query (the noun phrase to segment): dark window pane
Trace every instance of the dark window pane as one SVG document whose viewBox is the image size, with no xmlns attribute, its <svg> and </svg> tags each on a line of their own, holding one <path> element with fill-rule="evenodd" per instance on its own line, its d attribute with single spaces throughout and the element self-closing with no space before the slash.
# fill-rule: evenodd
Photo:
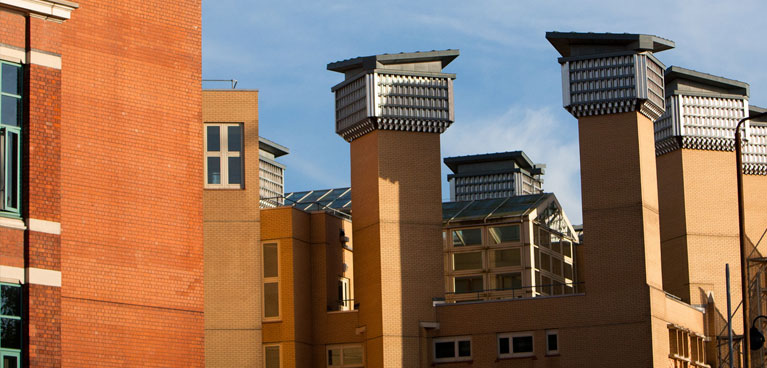
<svg viewBox="0 0 767 368">
<path fill-rule="evenodd" d="M 21 87 L 20 89 L 20 84 L 22 74 L 21 72 L 21 68 L 17 66 L 6 64 L 2 64 L 2 69 L 0 73 L 2 76 L 2 92 L 18 95 L 20 95 Z"/>
<path fill-rule="evenodd" d="M 2 113 L 0 117 L 0 122 L 7 125 L 18 126 L 20 121 L 21 105 L 21 99 L 15 97 L 7 96 L 0 96 L 0 112 Z"/>
<path fill-rule="evenodd" d="M 279 300 L 278 283 L 275 282 L 271 283 L 264 283 L 264 313 L 265 317 L 279 317 Z"/>
<path fill-rule="evenodd" d="M 2 358 L 3 368 L 16 368 L 20 366 L 18 360 L 18 358 L 14 356 L 3 356 Z"/>
<path fill-rule="evenodd" d="M 7 202 L 8 207 L 12 209 L 18 209 L 18 196 L 19 174 L 19 141 L 18 134 L 10 132 L 7 134 L 9 150 L 8 154 L 9 156 L 8 165 L 10 166 L 7 171 L 8 189 L 6 193 L 8 199 Z"/>
<path fill-rule="evenodd" d="M 499 353 L 502 354 L 510 354 L 509 338 L 505 337 L 499 339 Z"/>
<path fill-rule="evenodd" d="M 494 267 L 500 267 L 517 266 L 521 265 L 521 257 L 519 248 L 513 248 L 511 249 L 498 250 L 494 252 Z"/>
<path fill-rule="evenodd" d="M 21 320 L 15 319 L 0 318 L 0 348 L 21 349 Z"/>
<path fill-rule="evenodd" d="M 483 280 L 482 276 L 471 276 L 469 277 L 455 277 L 455 293 L 483 291 Z"/>
<path fill-rule="evenodd" d="M 265 348 L 265 368 L 280 368 L 280 356 L 279 346 L 270 346 Z"/>
<path fill-rule="evenodd" d="M 464 229 L 462 230 L 457 230 L 453 231 L 453 246 L 457 247 L 460 246 L 478 245 L 482 244 L 481 229 Z"/>
<path fill-rule="evenodd" d="M 513 337 L 512 340 L 513 349 L 513 353 L 528 353 L 533 352 L 533 336 L 521 336 L 519 337 Z"/>
<path fill-rule="evenodd" d="M 341 354 L 341 350 L 339 349 L 330 349 L 332 350 L 328 350 L 328 365 L 337 365 L 341 363 L 341 359 L 340 358 Z"/>
<path fill-rule="evenodd" d="M 465 270 L 482 269 L 482 252 L 469 252 L 467 253 L 457 253 L 453 254 L 453 270 L 457 271 L 461 270 Z"/>
<path fill-rule="evenodd" d="M 471 342 L 469 341 L 458 341 L 458 356 L 461 357 L 470 357 L 471 355 Z"/>
<path fill-rule="evenodd" d="M 490 227 L 489 232 L 490 238 L 493 244 L 497 244 L 511 242 L 518 242 L 520 239 L 520 229 L 519 225 L 510 225 L 512 226 L 494 227 Z"/>
<path fill-rule="evenodd" d="M 447 342 L 439 342 L 435 343 L 435 359 L 450 358 L 455 358 L 455 345 L 453 341 Z"/>
<path fill-rule="evenodd" d="M 215 152 L 220 151 L 220 126 L 207 126 L 207 151 Z"/>
<path fill-rule="evenodd" d="M 558 335 L 556 334 L 548 334 L 547 337 L 548 347 L 548 351 L 557 351 L 558 349 Z"/>
<path fill-rule="evenodd" d="M 4 285 L 0 286 L 0 315 L 9 316 L 21 316 L 21 288 L 19 287 Z"/>
<path fill-rule="evenodd" d="M 507 289 L 522 288 L 522 278 L 520 273 L 511 273 L 509 274 L 501 274 L 496 276 L 496 289 Z"/>
<path fill-rule="evenodd" d="M 228 184 L 242 184 L 242 164 L 241 157 L 228 157 Z"/>
<path fill-rule="evenodd" d="M 227 126 L 228 132 L 227 130 L 228 140 L 228 151 L 237 152 L 241 151 L 242 143 L 242 127 L 238 125 L 234 126 Z"/>
<path fill-rule="evenodd" d="M 263 267 L 264 271 L 263 275 L 265 278 L 278 276 L 278 255 L 277 244 L 272 243 L 268 244 L 263 244 Z"/>
<path fill-rule="evenodd" d="M 221 184 L 220 157 L 207 157 L 208 172 L 208 176 L 207 180 L 208 184 Z"/>
</svg>

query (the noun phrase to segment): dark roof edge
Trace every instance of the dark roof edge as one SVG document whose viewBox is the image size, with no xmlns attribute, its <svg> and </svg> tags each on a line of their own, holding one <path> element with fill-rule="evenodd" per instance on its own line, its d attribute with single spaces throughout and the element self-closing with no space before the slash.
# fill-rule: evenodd
<svg viewBox="0 0 767 368">
<path fill-rule="evenodd" d="M 551 31 L 546 33 L 545 37 L 563 57 L 567 57 L 571 56 L 570 45 L 605 45 L 631 47 L 629 50 L 658 52 L 670 49 L 675 47 L 675 43 L 670 40 L 653 35 L 643 34 L 619 33 L 566 32 L 561 32 Z"/>
<path fill-rule="evenodd" d="M 334 71 L 342 73 L 356 68 L 375 69 L 377 63 L 386 64 L 396 64 L 435 61 L 442 61 L 442 69 L 459 56 L 461 50 L 455 49 L 448 49 L 446 50 L 435 50 L 423 52 L 415 52 L 391 54 L 383 54 L 358 57 L 334 62 L 327 64 L 327 70 Z"/>
<path fill-rule="evenodd" d="M 731 79 L 713 75 L 677 66 L 671 66 L 667 68 L 664 78 L 666 83 L 667 83 L 676 79 L 686 79 L 722 88 L 734 88 L 741 89 L 745 92 L 744 95 L 748 97 L 750 87 L 748 83 Z"/>
<path fill-rule="evenodd" d="M 442 160 L 455 174 L 458 165 L 483 162 L 492 162 L 513 159 L 521 164 L 526 164 L 528 169 L 534 168 L 536 164 L 522 151 L 509 151 L 505 152 L 489 153 L 471 155 L 447 157 Z M 523 161 L 521 162 L 517 161 L 520 157 Z"/>
<path fill-rule="evenodd" d="M 259 149 L 271 153 L 276 157 L 279 157 L 290 153 L 288 148 L 263 137 L 259 136 Z"/>
</svg>

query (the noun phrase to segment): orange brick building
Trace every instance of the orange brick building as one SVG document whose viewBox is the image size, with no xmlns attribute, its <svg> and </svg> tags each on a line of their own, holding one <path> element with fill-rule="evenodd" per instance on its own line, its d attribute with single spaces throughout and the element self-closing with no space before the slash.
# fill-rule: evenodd
<svg viewBox="0 0 767 368">
<path fill-rule="evenodd" d="M 203 366 L 203 275 L 201 130 L 200 57 L 200 2 L 133 1 L 129 2 L 83 1 L 78 4 L 64 0 L 4 0 L 0 1 L 1 127 L 3 198 L 0 210 L 0 282 L 3 299 L 11 301 L 3 307 L 0 348 L 3 367 L 166 366 Z"/>
</svg>

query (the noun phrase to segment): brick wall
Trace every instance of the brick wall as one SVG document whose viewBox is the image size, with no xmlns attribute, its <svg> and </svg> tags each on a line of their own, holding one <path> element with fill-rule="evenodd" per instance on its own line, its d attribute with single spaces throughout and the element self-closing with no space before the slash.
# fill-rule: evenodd
<svg viewBox="0 0 767 368">
<path fill-rule="evenodd" d="M 61 188 L 62 340 L 62 366 L 168 366 L 191 367 L 203 365 L 202 147 L 200 73 L 201 64 L 200 1 L 136 1 L 124 2 L 85 0 L 62 26 Z"/>
</svg>

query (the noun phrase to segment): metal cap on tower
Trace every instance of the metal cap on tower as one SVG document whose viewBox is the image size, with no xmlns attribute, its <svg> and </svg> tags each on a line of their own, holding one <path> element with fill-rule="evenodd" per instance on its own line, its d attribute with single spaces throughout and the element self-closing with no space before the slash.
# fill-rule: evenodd
<svg viewBox="0 0 767 368">
<path fill-rule="evenodd" d="M 563 106 L 576 117 L 638 111 L 654 121 L 662 115 L 665 109 L 663 75 L 665 67 L 652 53 L 674 48 L 674 42 L 653 35 L 601 33 L 547 32 L 546 37 L 562 56 L 558 61 L 562 64 Z"/>
<path fill-rule="evenodd" d="M 421 132 L 442 133 L 454 120 L 453 97 L 453 81 L 455 74 L 442 73 L 442 69 L 459 55 L 459 50 L 436 51 L 377 55 L 353 58 L 328 64 L 328 70 L 344 73 L 346 79 L 332 88 L 336 98 L 336 132 L 349 142 L 374 130 L 395 130 Z"/>
</svg>

